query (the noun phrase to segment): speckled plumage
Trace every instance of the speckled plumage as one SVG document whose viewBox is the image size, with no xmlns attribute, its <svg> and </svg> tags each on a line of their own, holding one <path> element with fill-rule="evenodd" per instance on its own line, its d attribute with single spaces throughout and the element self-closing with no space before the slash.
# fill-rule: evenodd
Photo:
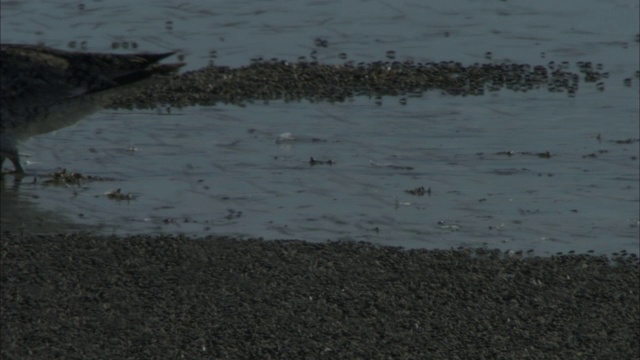
<svg viewBox="0 0 640 360">
<path fill-rule="evenodd" d="M 120 95 L 132 85 L 141 84 L 156 74 L 170 74 L 175 72 L 184 64 L 158 64 L 159 61 L 174 54 L 173 52 L 158 54 L 135 54 L 129 55 L 74 52 L 58 50 L 40 46 L 9 44 L 1 44 L 0 49 L 0 166 L 6 157 L 11 160 L 17 173 L 24 173 L 19 161 L 17 142 L 33 136 L 53 131 L 71 125 L 87 115 L 107 105 L 113 96 Z"/>
</svg>

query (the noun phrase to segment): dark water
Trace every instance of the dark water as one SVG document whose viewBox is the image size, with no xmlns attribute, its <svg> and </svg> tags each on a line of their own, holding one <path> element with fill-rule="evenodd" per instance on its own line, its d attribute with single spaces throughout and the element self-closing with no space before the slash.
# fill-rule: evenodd
<svg viewBox="0 0 640 360">
<path fill-rule="evenodd" d="M 509 249 L 534 249 L 543 253 L 569 250 L 607 252 L 623 250 L 638 253 L 639 194 L 638 153 L 638 33 L 637 1 L 591 1 L 587 3 L 450 2 L 356 3 L 237 3 L 211 6 L 209 2 L 151 2 L 133 7 L 126 2 L 47 2 L 2 2 L 2 42 L 43 43 L 53 47 L 126 52 L 135 46 L 137 51 L 183 50 L 189 71 L 213 62 L 234 67 L 244 65 L 257 56 L 295 61 L 300 55 L 326 62 L 396 60 L 519 63 L 538 65 L 567 61 L 574 70 L 577 61 L 592 61 L 610 74 L 603 84 L 582 83 L 576 97 L 540 90 L 517 94 L 506 90 L 479 97 L 458 97 L 429 92 L 402 105 L 399 98 L 385 97 L 378 106 L 376 99 L 360 98 L 341 104 L 279 103 L 173 109 L 170 114 L 160 111 L 102 111 L 75 126 L 33 139 L 22 146 L 27 171 L 39 179 L 33 184 L 29 178 L 16 186 L 6 175 L 2 193 L 2 226 L 44 232 L 81 228 L 119 234 L 144 233 L 226 234 L 321 241 L 328 239 L 353 239 L 400 246 L 433 248 L 484 245 Z M 75 186 L 44 186 L 44 175 L 59 167 L 108 179 Z M 105 195 L 117 189 L 135 198 L 129 201 L 116 201 Z M 432 192 L 418 197 L 405 191 L 423 186 Z M 334 165 L 310 166 L 309 158 L 335 161 Z M 549 151 L 551 159 L 535 155 Z"/>
</svg>

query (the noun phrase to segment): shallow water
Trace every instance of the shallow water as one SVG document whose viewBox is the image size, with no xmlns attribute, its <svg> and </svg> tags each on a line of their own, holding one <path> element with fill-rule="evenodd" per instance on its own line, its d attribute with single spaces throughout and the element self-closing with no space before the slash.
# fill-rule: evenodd
<svg viewBox="0 0 640 360">
<path fill-rule="evenodd" d="M 153 51 L 181 48 L 190 69 L 198 69 L 213 60 L 218 64 L 241 67 L 257 56 L 282 58 L 292 61 L 316 48 L 319 61 L 338 63 L 343 52 L 353 61 L 387 60 L 387 51 L 393 50 L 397 60 L 481 62 L 513 62 L 539 64 L 585 61 L 602 63 L 609 76 L 601 92 L 594 83 L 582 83 L 576 97 L 539 90 L 520 94 L 505 90 L 478 97 L 456 97 L 430 92 L 401 104 L 399 98 L 385 97 L 379 107 L 375 99 L 357 98 L 341 104 L 272 102 L 267 105 L 195 107 L 166 111 L 101 111 L 72 127 L 32 139 L 21 148 L 29 177 L 15 186 L 10 176 L 5 176 L 2 192 L 2 229 L 23 227 L 38 232 L 85 229 L 106 233 L 183 233 L 191 235 L 223 234 L 311 240 L 348 239 L 400 246 L 433 248 L 486 245 L 506 249 L 533 249 L 542 253 L 573 250 L 583 252 L 639 251 L 638 82 L 637 1 L 591 1 L 587 4 L 544 4 L 445 2 L 427 7 L 417 3 L 284 3 L 235 3 L 208 9 L 206 1 L 128 8 L 127 2 L 85 3 L 81 11 L 77 3 L 51 2 L 46 9 L 28 2 L 2 4 L 2 42 L 40 42 L 62 48 L 85 41 L 91 51 L 111 51 L 112 42 L 137 42 L 138 50 Z M 58 167 L 108 179 L 75 186 L 44 186 L 45 175 Z M 117 189 L 135 196 L 131 201 L 115 201 L 104 194 Z M 405 191 L 422 186 L 432 192 L 418 197 Z M 328 47 L 315 48 L 314 38 L 328 39 Z M 310 158 L 336 164 L 309 165 Z M 631 87 L 622 81 L 632 76 Z M 536 155 L 549 151 L 551 158 Z"/>
</svg>

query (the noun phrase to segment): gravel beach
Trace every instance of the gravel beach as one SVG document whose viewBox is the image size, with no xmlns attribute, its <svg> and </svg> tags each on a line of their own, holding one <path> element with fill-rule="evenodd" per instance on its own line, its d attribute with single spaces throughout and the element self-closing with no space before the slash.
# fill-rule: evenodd
<svg viewBox="0 0 640 360">
<path fill-rule="evenodd" d="M 1 354 L 3 359 L 213 359 L 640 359 L 640 270 L 636 254 L 618 254 L 615 258 L 577 254 L 539 257 L 531 253 L 504 253 L 491 249 L 409 250 L 350 242 L 269 241 L 212 237 L 195 239 L 172 236 L 105 237 L 84 234 L 28 235 L 4 232 L 1 241 Z M 524 64 L 479 64 L 467 67 L 455 62 L 420 64 L 396 61 L 324 66 L 315 62 L 288 63 L 276 60 L 259 60 L 239 69 L 212 66 L 161 81 L 137 94 L 117 99 L 111 108 L 206 105 L 277 101 L 341 102 L 353 97 L 416 96 L 435 90 L 449 95 L 476 96 L 503 89 L 523 92 L 539 88 L 575 96 L 579 82 L 596 83 L 603 77 L 589 62 L 578 64 L 578 71 Z"/>
<path fill-rule="evenodd" d="M 639 271 L 638 258 L 627 254 L 613 259 L 602 256 L 578 255 L 538 257 L 533 254 L 506 254 L 486 249 L 438 250 L 405 250 L 362 243 L 243 240 L 227 238 L 185 238 L 169 236 L 101 237 L 86 235 L 37 236 L 2 233 L 1 349 L 3 359 L 112 358 L 327 359 L 526 359 L 631 359 L 640 357 Z"/>
</svg>

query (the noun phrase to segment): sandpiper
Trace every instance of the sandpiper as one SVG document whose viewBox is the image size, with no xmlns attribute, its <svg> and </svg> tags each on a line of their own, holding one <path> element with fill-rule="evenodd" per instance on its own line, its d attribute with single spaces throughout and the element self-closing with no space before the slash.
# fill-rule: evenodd
<svg viewBox="0 0 640 360">
<path fill-rule="evenodd" d="M 167 75 L 177 72 L 184 63 L 158 64 L 159 61 L 176 53 L 174 52 L 155 54 L 117 54 L 74 52 L 53 49 L 48 47 L 16 44 L 0 44 L 0 167 L 6 157 L 13 163 L 16 173 L 24 175 L 24 170 L 20 163 L 17 147 L 18 142 L 33 136 L 53 131 L 73 124 L 86 116 L 110 103 L 114 96 L 122 95 L 126 91 L 146 83 L 156 75 Z"/>
</svg>

